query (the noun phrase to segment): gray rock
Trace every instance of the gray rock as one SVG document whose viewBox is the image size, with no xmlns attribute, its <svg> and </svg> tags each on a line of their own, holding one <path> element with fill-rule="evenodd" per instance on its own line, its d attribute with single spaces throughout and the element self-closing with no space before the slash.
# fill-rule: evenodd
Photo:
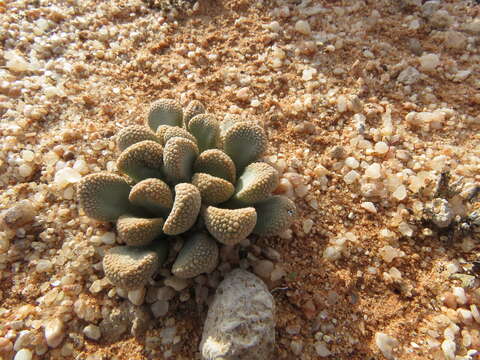
<svg viewBox="0 0 480 360">
<path fill-rule="evenodd" d="M 200 346 L 201 353 L 204 360 L 247 360 L 268 360 L 273 358 L 273 354 L 275 339 L 275 307 L 274 300 L 263 281 L 250 272 L 240 269 L 236 269 L 229 273 L 218 287 L 206 319 Z"/>
</svg>

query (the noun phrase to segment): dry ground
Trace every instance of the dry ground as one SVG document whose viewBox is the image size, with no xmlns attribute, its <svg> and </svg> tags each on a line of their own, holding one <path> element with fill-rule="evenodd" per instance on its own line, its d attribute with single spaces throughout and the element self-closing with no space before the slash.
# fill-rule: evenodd
<svg viewBox="0 0 480 360">
<path fill-rule="evenodd" d="M 300 215 L 289 236 L 257 240 L 259 248 L 271 247 L 279 252 L 286 278 L 272 285 L 278 308 L 277 349 L 279 359 L 317 359 L 318 344 L 326 345 L 333 359 L 383 359 L 374 339 L 378 331 L 398 339 L 397 359 L 443 359 L 439 345 L 429 346 L 428 339 L 443 340 L 443 328 L 432 320 L 441 313 L 453 316 L 444 305 L 442 297 L 461 282 L 450 277 L 452 267 L 473 261 L 479 242 L 447 244 L 436 235 L 424 236 L 413 207 L 427 200 L 409 188 L 411 172 L 427 171 L 433 179 L 441 169 L 431 160 L 442 154 L 441 164 L 468 182 L 480 181 L 479 95 L 480 81 L 479 37 L 461 28 L 480 14 L 480 7 L 468 1 L 444 1 L 442 6 L 454 20 L 443 28 L 431 23 L 414 1 L 314 1 L 303 8 L 299 1 L 200 0 L 196 6 L 178 7 L 178 13 L 170 16 L 140 1 L 56 1 L 53 6 L 42 0 L 31 3 L 0 1 L 0 99 L 0 167 L 1 211 L 26 198 L 36 202 L 37 216 L 34 223 L 16 231 L 5 229 L 0 254 L 0 335 L 15 342 L 16 333 L 27 328 L 40 329 L 37 341 L 41 345 L 43 320 L 57 315 L 65 319 L 67 336 L 61 346 L 37 358 L 122 359 L 196 359 L 206 309 L 191 300 L 172 300 L 168 315 L 155 321 L 147 336 L 136 339 L 126 334 L 117 342 L 87 340 L 80 331 L 88 322 L 77 317 L 72 305 L 81 293 L 106 312 L 124 300 L 108 295 L 109 286 L 96 294 L 88 290 L 93 282 L 104 277 L 99 265 L 103 247 L 89 242 L 90 236 L 108 231 L 110 226 L 89 221 L 79 212 L 72 185 L 57 186 L 54 175 L 62 166 L 72 166 L 78 158 L 86 161 L 89 173 L 109 168 L 116 156 L 113 137 L 121 126 L 143 122 L 149 103 L 158 98 L 176 98 L 184 105 L 193 98 L 202 101 L 211 113 L 239 113 L 262 121 L 271 140 L 269 154 L 286 160 L 286 172 L 300 173 L 309 193 L 295 196 Z M 359 183 L 345 184 L 345 156 L 356 157 L 358 161 L 382 163 L 382 181 L 402 171 L 409 195 L 400 201 L 393 198 L 391 189 L 367 197 Z M 457 355 L 480 346 L 479 323 L 458 320 Z M 410 126 L 404 119 L 409 111 L 429 111 L 452 109 L 439 128 Z M 385 155 L 355 145 L 359 135 L 353 114 L 365 114 L 365 139 L 374 144 L 382 140 L 391 147 Z M 418 60 L 422 52 L 438 54 L 441 62 L 435 71 L 422 71 Z M 337 260 L 324 259 L 324 251 L 335 238 L 348 237 Z M 74 274 L 73 291 L 50 295 L 54 299 L 44 299 L 67 274 Z M 410 65 L 421 71 L 420 78 L 410 85 L 398 81 L 398 74 Z M 30 64 L 20 70 L 8 63 L 7 52 L 15 49 Z M 176 329 L 176 344 L 161 344 L 159 332 L 173 324 Z M 406 254 L 386 263 L 380 251 L 388 244 Z M 35 157 L 21 176 L 22 150 L 31 150 Z M 394 125 L 393 134 L 381 135 L 388 108 Z M 470 304 L 479 303 L 478 283 L 467 289 Z M 453 29 L 465 36 L 450 46 L 444 34 Z M 308 20 L 312 33 L 303 34 L 294 28 L 298 20 Z M 365 200 L 374 203 L 378 211 L 372 214 L 360 206 Z M 19 309 L 28 303 L 33 306 L 17 325 Z M 40 258 L 52 261 L 46 271 L 37 271 Z M 340 95 L 359 104 L 342 109 Z M 399 281 L 385 275 L 394 267 L 402 273 Z M 47 28 L 35 34 L 39 19 L 48 19 Z M 397 150 L 406 150 L 411 160 L 398 161 Z M 311 16 L 301 10 L 319 5 L 323 8 Z M 460 70 L 472 71 L 466 79 L 454 81 Z M 331 150 L 340 144 L 346 156 L 332 155 Z M 413 230 L 411 236 L 398 229 L 403 222 Z M 464 346 L 464 331 L 470 332 L 473 342 Z M 303 70 L 317 69 L 310 80 Z M 381 229 L 390 229 L 389 236 L 380 236 Z M 421 26 L 409 26 L 417 18 Z M 311 229 L 304 221 L 314 220 Z"/>
</svg>

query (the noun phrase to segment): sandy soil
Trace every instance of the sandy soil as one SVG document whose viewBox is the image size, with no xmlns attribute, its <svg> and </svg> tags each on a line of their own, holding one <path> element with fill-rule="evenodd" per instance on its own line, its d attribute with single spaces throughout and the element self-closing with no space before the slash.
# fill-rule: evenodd
<svg viewBox="0 0 480 360">
<path fill-rule="evenodd" d="M 268 159 L 279 168 L 285 181 L 279 190 L 294 198 L 300 213 L 290 232 L 280 237 L 252 239 L 241 252 L 253 254 L 248 260 L 269 259 L 286 274 L 280 281 L 263 277 L 272 289 L 278 308 L 276 353 L 280 359 L 451 359 L 451 339 L 457 359 L 474 359 L 480 346 L 480 284 L 471 271 L 471 262 L 478 257 L 478 232 L 462 234 L 449 242 L 430 221 L 422 222 L 422 209 L 429 204 L 440 172 L 447 169 L 468 189 L 480 181 L 480 101 L 479 6 L 471 1 L 443 1 L 431 11 L 420 1 L 200 1 L 194 5 L 134 1 L 31 1 L 0 1 L 0 209 L 6 212 L 23 199 L 32 201 L 36 218 L 18 226 L 3 224 L 0 234 L 0 355 L 9 360 L 22 348 L 30 349 L 34 359 L 199 359 L 198 346 L 207 306 L 196 299 L 193 285 L 170 300 L 168 313 L 146 325 L 152 328 L 136 339 L 127 332 L 113 342 L 105 333 L 97 342 L 83 335 L 85 325 L 98 323 L 125 301 L 103 279 L 101 256 L 110 245 L 102 236 L 112 227 L 87 219 L 78 207 L 74 191 L 78 176 L 113 168 L 117 152 L 113 138 L 120 128 L 133 123 L 143 124 L 149 104 L 157 98 L 176 98 L 184 105 L 197 98 L 214 114 L 238 113 L 263 123 L 270 139 Z M 44 328 L 52 318 L 61 319 L 60 343 L 54 348 L 45 343 Z M 479 206 L 458 196 L 451 201 L 454 214 L 464 217 Z M 383 353 L 375 342 L 379 332 L 390 335 L 393 344 Z M 77 169 L 67 182 L 55 175 L 66 167 Z M 372 163 L 380 164 L 380 174 L 367 175 Z M 354 169 L 358 176 L 352 183 L 345 182 L 345 176 Z M 29 331 L 27 340 L 18 342 L 21 331 Z M 407 195 L 403 196 L 394 193 L 402 185 Z M 272 247 L 280 256 L 264 255 Z M 163 286 L 160 276 L 152 289 Z M 80 310 L 79 297 L 89 310 Z M 438 55 L 431 62 L 424 54 Z M 411 112 L 426 114 L 423 119 Z"/>
</svg>

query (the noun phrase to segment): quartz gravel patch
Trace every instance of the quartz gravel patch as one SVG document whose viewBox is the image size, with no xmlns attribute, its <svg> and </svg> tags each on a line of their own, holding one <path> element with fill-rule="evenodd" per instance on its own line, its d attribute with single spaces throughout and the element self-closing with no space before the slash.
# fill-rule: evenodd
<svg viewBox="0 0 480 360">
<path fill-rule="evenodd" d="M 0 356 L 6 359 L 107 359 L 114 355 L 119 359 L 198 359 L 203 323 L 219 283 L 234 267 L 259 274 L 276 302 L 276 356 L 283 359 L 328 357 L 338 359 L 390 357 L 398 359 L 476 359 L 480 350 L 478 256 L 479 233 L 474 226 L 479 203 L 467 201 L 469 191 L 480 181 L 479 49 L 480 33 L 478 6 L 471 1 L 257 1 L 229 0 L 219 3 L 204 1 L 84 1 L 73 3 L 38 1 L 0 1 L 0 261 Z M 296 202 L 299 214 L 292 227 L 277 237 L 243 239 L 236 247 L 222 248 L 219 269 L 186 282 L 163 269 L 141 290 L 130 292 L 114 287 L 105 277 L 101 261 L 105 251 L 121 242 L 111 225 L 88 219 L 78 206 L 75 188 L 82 177 L 102 170 L 115 171 L 116 129 L 140 123 L 147 111 L 144 105 L 160 98 L 173 98 L 184 106 L 193 98 L 209 105 L 208 113 L 237 115 L 263 126 L 271 139 L 265 160 L 282 174 L 274 193 L 285 195 Z M 440 176 L 447 169 L 461 189 L 447 198 L 435 193 Z"/>
</svg>

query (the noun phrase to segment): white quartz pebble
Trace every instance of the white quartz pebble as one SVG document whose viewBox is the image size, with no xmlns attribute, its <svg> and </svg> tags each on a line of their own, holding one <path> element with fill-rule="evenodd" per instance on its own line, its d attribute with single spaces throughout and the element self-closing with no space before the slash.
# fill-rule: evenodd
<svg viewBox="0 0 480 360">
<path fill-rule="evenodd" d="M 377 210 L 375 206 L 372 202 L 362 202 L 361 205 L 361 207 L 371 213 L 377 213 Z"/>
<path fill-rule="evenodd" d="M 57 318 L 49 321 L 45 326 L 45 338 L 47 343 L 49 347 L 55 348 L 59 346 L 63 340 L 65 335 L 63 322 Z"/>
<path fill-rule="evenodd" d="M 93 340 L 97 340 L 100 339 L 101 335 L 101 331 L 99 327 L 95 325 L 91 324 L 88 324 L 83 330 L 84 335 L 88 338 Z"/>
<path fill-rule="evenodd" d="M 32 354 L 31 350 L 27 349 L 21 349 L 16 353 L 14 358 L 12 359 L 15 360 L 31 360 L 32 358 Z"/>
</svg>

